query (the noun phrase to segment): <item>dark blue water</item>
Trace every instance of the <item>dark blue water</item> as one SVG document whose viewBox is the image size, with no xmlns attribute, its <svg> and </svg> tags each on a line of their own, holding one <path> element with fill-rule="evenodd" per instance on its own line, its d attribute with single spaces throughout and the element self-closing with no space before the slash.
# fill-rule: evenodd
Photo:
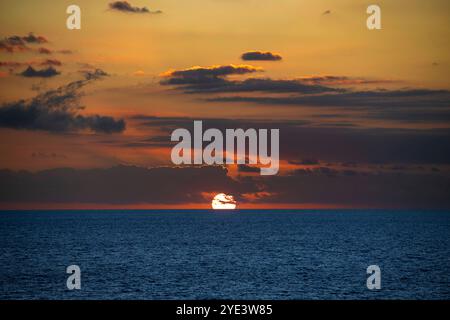
<svg viewBox="0 0 450 320">
<path fill-rule="evenodd" d="M 0 212 L 0 299 L 332 299 L 392 299 L 450 299 L 450 212 L 384 211 L 318 211 L 239 211 L 231 212 L 191 211 L 66 211 L 40 212 Z M 381 267 L 381 290 L 371 291 L 366 288 L 366 267 L 375 264 Z M 69 291 L 66 286 L 66 267 L 73 264 L 81 267 L 81 290 Z"/>
</svg>

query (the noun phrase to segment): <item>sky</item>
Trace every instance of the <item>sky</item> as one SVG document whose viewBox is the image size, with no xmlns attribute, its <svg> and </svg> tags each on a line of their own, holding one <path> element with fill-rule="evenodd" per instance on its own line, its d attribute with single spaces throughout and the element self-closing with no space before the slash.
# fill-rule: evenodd
<svg viewBox="0 0 450 320">
<path fill-rule="evenodd" d="M 0 209 L 81 208 L 208 208 L 214 195 L 222 192 L 233 195 L 239 208 L 408 208 L 433 209 L 450 208 L 450 82 L 448 1 L 376 1 L 381 9 L 381 31 L 366 28 L 367 8 L 373 2 L 356 0 L 328 1 L 297 0 L 85 1 L 18 1 L 2 0 L 0 7 Z M 174 145 L 169 136 L 175 128 L 192 128 L 194 120 L 202 120 L 205 128 L 280 129 L 280 172 L 275 176 L 260 176 L 258 167 L 246 165 L 208 166 L 174 166 L 169 156 Z M 73 3 L 81 7 L 81 30 L 66 29 L 66 8 Z"/>
</svg>

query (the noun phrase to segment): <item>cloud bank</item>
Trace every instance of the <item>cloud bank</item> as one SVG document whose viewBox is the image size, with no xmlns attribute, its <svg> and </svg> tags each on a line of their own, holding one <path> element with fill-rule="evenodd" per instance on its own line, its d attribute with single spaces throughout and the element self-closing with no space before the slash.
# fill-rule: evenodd
<svg viewBox="0 0 450 320">
<path fill-rule="evenodd" d="M 16 172 L 8 170 L 0 170 L 0 189 L 7 191 L 0 194 L 0 202 L 17 202 L 24 203 L 29 202 L 50 203 L 98 203 L 113 204 L 146 203 L 171 204 L 206 201 L 202 195 L 205 191 L 212 192 L 236 192 L 241 193 L 254 191 L 251 187 L 236 181 L 227 176 L 227 170 L 222 167 L 166 167 L 146 168 L 130 166 L 118 166 L 104 169 L 55 169 L 42 171 L 34 173 L 28 172 Z"/>
</svg>

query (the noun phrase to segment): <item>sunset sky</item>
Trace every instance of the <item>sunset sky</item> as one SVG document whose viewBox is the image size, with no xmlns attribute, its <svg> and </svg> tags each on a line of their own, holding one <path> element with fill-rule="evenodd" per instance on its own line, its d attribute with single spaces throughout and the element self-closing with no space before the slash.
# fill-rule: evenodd
<svg viewBox="0 0 450 320">
<path fill-rule="evenodd" d="M 382 30 L 368 30 L 366 8 L 373 2 L 354 0 L 191 0 L 129 1 L 129 6 L 112 1 L 1 0 L 0 9 L 0 209 L 73 208 L 208 208 L 215 193 L 232 194 L 241 208 L 450 208 L 450 60 L 449 1 L 421 1 L 416 0 L 376 1 L 381 8 Z M 274 176 L 259 176 L 259 169 L 249 166 L 173 166 L 170 156 L 171 147 L 170 134 L 176 128 L 192 128 L 193 120 L 203 120 L 205 128 L 280 128 L 280 173 Z M 81 30 L 68 30 L 66 7 L 73 3 L 81 7 Z"/>
</svg>

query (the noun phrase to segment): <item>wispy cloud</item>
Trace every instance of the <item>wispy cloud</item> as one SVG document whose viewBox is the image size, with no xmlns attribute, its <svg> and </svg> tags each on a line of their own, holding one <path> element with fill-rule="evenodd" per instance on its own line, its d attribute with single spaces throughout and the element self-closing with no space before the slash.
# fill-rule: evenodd
<svg viewBox="0 0 450 320">
<path fill-rule="evenodd" d="M 92 115 L 83 115 L 79 113 L 83 108 L 79 105 L 80 95 L 80 89 L 92 81 L 103 77 L 107 74 L 101 70 L 97 70 L 86 74 L 84 79 L 72 82 L 56 89 L 47 91 L 27 100 L 21 100 L 0 105 L 0 127 L 31 130 L 39 130 L 53 132 L 71 132 L 84 130 L 88 130 L 99 133 L 118 133 L 125 130 L 125 121 L 122 119 L 115 119 L 111 117 L 96 114 Z"/>
</svg>

